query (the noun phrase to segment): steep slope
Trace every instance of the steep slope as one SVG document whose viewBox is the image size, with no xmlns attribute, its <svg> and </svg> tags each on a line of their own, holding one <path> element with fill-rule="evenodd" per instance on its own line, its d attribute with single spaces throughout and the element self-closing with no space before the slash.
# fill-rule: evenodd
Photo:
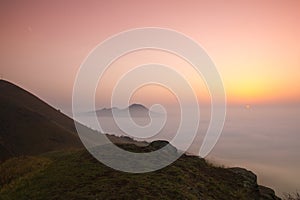
<svg viewBox="0 0 300 200">
<path fill-rule="evenodd" d="M 36 155 L 50 151 L 73 148 L 82 148 L 83 146 L 78 136 L 73 120 L 56 109 L 52 107 L 34 95 L 23 89 L 9 82 L 0 79 L 0 158 L 0 162 L 15 156 L 26 155 Z M 107 135 L 110 140 L 115 143 L 130 143 L 144 146 L 147 143 L 138 143 L 130 138 L 124 137 L 117 137 L 113 135 Z M 102 134 L 90 129 L 83 125 L 76 122 L 80 129 L 92 134 Z"/>
<path fill-rule="evenodd" d="M 0 138 L 0 161 L 13 156 L 26 155 L 34 155 L 45 152 L 55 150 L 67 148 L 82 147 L 81 142 L 76 134 L 73 120 L 47 104 L 35 96 L 17 86 L 6 81 L 0 80 Z"/>
<path fill-rule="evenodd" d="M 59 110 L 55 109 L 48 104 L 43 101 L 36 96 L 25 90 L 14 84 L 4 80 L 0 80 L 0 101 L 8 101 L 15 105 L 25 108 L 31 111 L 43 116 L 48 119 L 53 121 L 67 129 L 73 132 L 75 131 L 74 123 L 72 119 L 60 112 Z"/>
<path fill-rule="evenodd" d="M 56 199 L 129 199 L 194 199 L 217 200 L 278 200 L 273 190 L 257 185 L 256 175 L 249 171 L 239 168 L 224 168 L 212 166 L 203 159 L 193 156 L 182 155 L 176 162 L 165 168 L 154 172 L 141 174 L 133 174 L 116 171 L 100 163 L 84 150 L 72 150 L 74 151 L 55 152 L 37 157 L 30 157 L 16 158 L 7 161 L 0 166 L 0 196 L 3 200 L 14 199 L 41 199 L 45 200 Z M 146 147 L 138 147 L 132 144 L 124 144 L 119 146 L 125 149 L 137 152 L 154 150 L 159 146 L 156 142 Z"/>
</svg>

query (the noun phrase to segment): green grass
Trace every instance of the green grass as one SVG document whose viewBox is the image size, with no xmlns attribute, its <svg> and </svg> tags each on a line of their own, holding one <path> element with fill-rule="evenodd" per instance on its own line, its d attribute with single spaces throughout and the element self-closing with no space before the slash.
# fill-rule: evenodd
<svg viewBox="0 0 300 200">
<path fill-rule="evenodd" d="M 7 161 L 0 165 L 0 175 L 1 181 L 0 200 L 23 199 L 42 199 L 40 200 L 55 199 L 208 199 L 254 199 L 257 194 L 242 185 L 243 177 L 226 169 L 218 167 L 213 167 L 204 160 L 193 156 L 183 156 L 173 164 L 163 169 L 154 172 L 142 174 L 133 174 L 116 171 L 100 163 L 84 150 L 71 150 L 69 151 L 48 153 L 37 157 L 29 157 L 15 158 Z"/>
</svg>

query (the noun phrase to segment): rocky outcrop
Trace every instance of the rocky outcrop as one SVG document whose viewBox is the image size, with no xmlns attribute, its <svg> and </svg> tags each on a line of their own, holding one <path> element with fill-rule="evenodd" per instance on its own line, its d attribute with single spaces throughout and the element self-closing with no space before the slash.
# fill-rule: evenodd
<svg viewBox="0 0 300 200">
<path fill-rule="evenodd" d="M 258 188 L 259 186 L 260 200 L 281 200 L 280 198 L 276 196 L 274 190 L 270 188 L 263 186 L 259 185 Z"/>
<path fill-rule="evenodd" d="M 257 194 L 255 199 L 264 200 L 280 200 L 280 198 L 276 196 L 274 190 L 273 190 L 270 188 L 263 186 L 257 184 L 257 176 L 252 172 L 243 168 L 240 168 L 236 167 L 227 169 L 242 177 L 243 178 L 242 181 L 243 186 L 248 192 L 253 194 L 255 193 Z"/>
<path fill-rule="evenodd" d="M 167 151 L 171 153 L 177 153 L 177 148 L 172 145 L 167 141 L 163 140 L 156 140 L 158 141 L 154 141 L 149 144 L 149 148 L 153 149 L 154 150 L 158 150 L 162 148 L 166 147 L 165 150 L 166 151 Z"/>
<path fill-rule="evenodd" d="M 258 190 L 257 180 L 257 176 L 252 172 L 243 168 L 236 167 L 234 168 L 229 168 L 229 170 L 241 176 L 242 178 L 243 176 L 243 183 L 242 183 L 245 188 L 253 189 Z"/>
</svg>

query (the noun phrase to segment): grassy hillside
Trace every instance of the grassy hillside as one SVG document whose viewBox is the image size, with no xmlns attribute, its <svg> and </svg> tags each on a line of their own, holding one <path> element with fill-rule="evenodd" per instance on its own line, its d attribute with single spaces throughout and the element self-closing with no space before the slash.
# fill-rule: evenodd
<svg viewBox="0 0 300 200">
<path fill-rule="evenodd" d="M 269 189 L 262 194 L 259 187 L 256 182 L 256 176 L 252 173 L 246 170 L 238 168 L 230 169 L 215 167 L 208 163 L 203 159 L 197 157 L 184 155 L 173 164 L 161 170 L 154 172 L 142 174 L 132 174 L 116 171 L 100 163 L 84 150 L 71 150 L 73 151 L 54 152 L 35 157 L 24 157 L 14 158 L 7 161 L 0 165 L 0 200 L 20 199 L 39 199 L 43 200 L 58 199 L 160 199 L 222 199 L 226 200 L 235 199 L 276 199 L 273 191 Z M 122 148 L 140 152 L 141 147 L 133 145 L 121 145 Z"/>
</svg>

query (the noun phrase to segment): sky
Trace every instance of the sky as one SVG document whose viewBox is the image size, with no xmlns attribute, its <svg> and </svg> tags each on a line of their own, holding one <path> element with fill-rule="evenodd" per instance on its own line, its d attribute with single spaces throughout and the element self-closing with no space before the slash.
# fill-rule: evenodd
<svg viewBox="0 0 300 200">
<path fill-rule="evenodd" d="M 110 36 L 129 29 L 145 27 L 161 27 L 175 30 L 188 36 L 198 42 L 206 51 L 215 64 L 222 78 L 227 96 L 228 104 L 294 104 L 300 102 L 300 85 L 298 80 L 300 73 L 300 1 L 229 1 L 110 1 L 69 1 L 65 0 L 43 1 L 26 1 L 2 0 L 0 4 L 0 71 L 1 77 L 19 85 L 32 92 L 52 105 L 68 113 L 71 108 L 73 84 L 81 64 L 93 48 Z M 167 61 L 174 65 L 181 63 L 169 55 L 159 55 L 155 52 L 145 52 L 141 54 L 127 55 L 133 59 L 123 57 L 118 61 L 112 74 L 121 73 L 126 67 L 124 63 L 130 64 L 135 63 L 134 55 L 139 57 L 138 62 L 146 61 L 140 58 L 144 55 L 151 55 L 155 59 L 167 57 Z M 146 88 L 146 92 L 135 93 L 138 101 L 145 100 L 147 105 L 156 101 L 153 88 Z M 205 92 L 197 78 L 191 78 L 194 88 L 198 88 L 199 97 Z M 104 105 L 109 97 L 101 93 L 97 96 Z M 166 102 L 173 97 L 164 94 Z M 107 89 L 111 88 L 111 83 L 107 83 Z M 193 76 L 192 71 L 188 71 L 189 76 Z"/>
</svg>

